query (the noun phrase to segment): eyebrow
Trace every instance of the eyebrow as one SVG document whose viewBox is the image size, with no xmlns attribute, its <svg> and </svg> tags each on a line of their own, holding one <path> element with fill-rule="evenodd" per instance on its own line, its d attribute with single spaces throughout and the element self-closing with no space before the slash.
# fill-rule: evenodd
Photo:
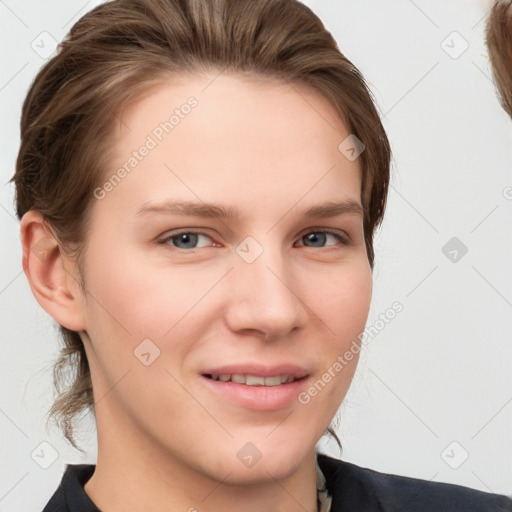
<svg viewBox="0 0 512 512">
<path fill-rule="evenodd" d="M 235 221 L 240 217 L 239 211 L 235 208 L 213 203 L 185 201 L 177 201 L 170 200 L 157 203 L 147 202 L 137 211 L 136 216 L 142 216 L 160 214 L 175 214 L 187 216 L 193 216 Z M 344 200 L 346 201 L 336 202 L 332 201 L 314 205 L 304 211 L 302 215 L 307 218 L 322 218 L 333 217 L 346 214 L 356 214 L 364 216 L 364 209 L 360 203 L 353 200 Z"/>
</svg>

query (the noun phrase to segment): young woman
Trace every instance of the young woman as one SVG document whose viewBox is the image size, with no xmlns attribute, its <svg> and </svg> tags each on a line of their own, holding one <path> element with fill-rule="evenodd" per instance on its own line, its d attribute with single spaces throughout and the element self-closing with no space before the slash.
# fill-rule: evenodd
<svg viewBox="0 0 512 512">
<path fill-rule="evenodd" d="M 61 46 L 36 77 L 22 109 L 21 143 L 14 180 L 23 248 L 23 266 L 36 300 L 60 324 L 65 346 L 56 369 L 74 368 L 76 376 L 51 409 L 73 445 L 73 418 L 88 408 L 95 414 L 98 436 L 98 459 L 96 465 L 69 465 L 45 511 L 287 511 L 512 510 L 511 499 L 458 486 L 380 473 L 316 453 L 315 448 L 345 397 L 355 370 L 372 294 L 373 235 L 385 211 L 391 155 L 388 140 L 362 75 L 339 51 L 333 38 L 309 9 L 295 0 L 118 0 L 100 5 L 77 22 Z"/>
</svg>

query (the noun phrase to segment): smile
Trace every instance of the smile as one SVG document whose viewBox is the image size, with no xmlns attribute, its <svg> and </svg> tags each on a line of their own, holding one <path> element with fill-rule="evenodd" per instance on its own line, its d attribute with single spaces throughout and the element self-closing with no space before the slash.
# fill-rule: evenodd
<svg viewBox="0 0 512 512">
<path fill-rule="evenodd" d="M 213 375 L 215 374 L 207 374 L 205 376 L 213 380 L 225 382 L 233 382 L 250 386 L 276 386 L 287 383 L 290 383 L 298 379 L 291 375 L 282 375 L 266 377 L 253 375 L 229 374 Z"/>
<path fill-rule="evenodd" d="M 219 406 L 224 407 L 228 403 L 247 409 L 266 411 L 277 410 L 298 404 L 297 397 L 310 383 L 312 376 L 308 375 L 301 377 L 284 374 L 280 375 L 270 376 L 235 374 L 219 374 L 209 373 L 201 375 L 201 379 L 214 401 L 218 401 Z"/>
</svg>

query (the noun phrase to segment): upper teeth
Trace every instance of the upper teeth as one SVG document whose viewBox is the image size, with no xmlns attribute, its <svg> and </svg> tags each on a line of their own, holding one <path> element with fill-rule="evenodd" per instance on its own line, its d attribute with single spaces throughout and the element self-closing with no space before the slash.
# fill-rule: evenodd
<svg viewBox="0 0 512 512">
<path fill-rule="evenodd" d="M 243 384 L 256 386 L 261 385 L 270 386 L 274 386 L 294 381 L 296 379 L 292 376 L 285 375 L 281 376 L 265 377 L 261 376 L 245 375 L 235 374 L 231 375 L 227 374 L 221 375 L 212 375 L 212 380 L 219 380 L 225 382 L 230 381 Z"/>
</svg>

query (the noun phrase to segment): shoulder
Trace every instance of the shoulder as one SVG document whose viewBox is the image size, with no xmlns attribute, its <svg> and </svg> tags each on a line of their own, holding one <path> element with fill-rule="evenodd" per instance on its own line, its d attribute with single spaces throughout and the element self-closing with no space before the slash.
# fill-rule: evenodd
<svg viewBox="0 0 512 512">
<path fill-rule="evenodd" d="M 86 493 L 84 489 L 84 485 L 92 475 L 95 469 L 95 465 L 85 464 L 68 464 L 58 487 L 43 510 L 43 512 L 99 512 L 99 509 L 95 506 Z"/>
<path fill-rule="evenodd" d="M 419 512 L 512 512 L 512 499 L 506 496 L 484 492 L 458 485 L 431 481 L 383 473 L 333 458 L 319 453 L 318 462 L 326 480 L 326 485 L 332 497 L 331 512 L 338 512 L 356 510 L 364 510 L 368 512 L 414 511 Z"/>
</svg>

